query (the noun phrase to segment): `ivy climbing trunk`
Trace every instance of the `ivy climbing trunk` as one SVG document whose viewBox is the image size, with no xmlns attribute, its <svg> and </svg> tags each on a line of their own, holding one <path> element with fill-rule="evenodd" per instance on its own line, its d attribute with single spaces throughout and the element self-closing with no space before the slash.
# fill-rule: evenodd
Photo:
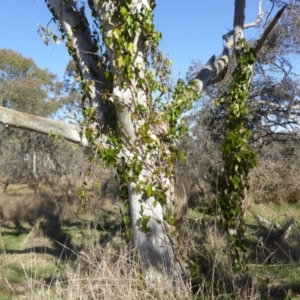
<svg viewBox="0 0 300 300">
<path fill-rule="evenodd" d="M 154 282 L 164 274 L 173 279 L 181 279 L 184 273 L 176 247 L 171 237 L 172 217 L 172 203 L 174 199 L 173 168 L 169 147 L 170 142 L 165 142 L 168 132 L 167 120 L 153 110 L 151 94 L 152 90 L 149 84 L 149 74 L 146 68 L 147 56 L 154 52 L 158 43 L 160 34 L 154 30 L 152 9 L 155 4 L 151 1 L 132 0 L 122 6 L 116 5 L 114 1 L 98 1 L 94 7 L 102 25 L 104 33 L 104 42 L 107 50 L 107 54 L 114 78 L 112 85 L 112 94 L 110 100 L 114 102 L 118 123 L 118 134 L 111 133 L 109 138 L 114 140 L 119 151 L 116 156 L 116 165 L 122 181 L 128 188 L 128 199 L 130 206 L 131 226 L 133 234 L 133 243 L 139 253 L 142 266 L 146 274 L 147 282 Z M 106 156 L 100 153 L 101 158 Z"/>
<path fill-rule="evenodd" d="M 250 146 L 251 131 L 248 127 L 249 111 L 248 99 L 253 71 L 256 55 L 254 48 L 250 48 L 245 41 L 243 32 L 245 15 L 244 16 L 245 0 L 236 0 L 233 26 L 234 30 L 234 44 L 233 50 L 236 60 L 236 67 L 233 74 L 233 81 L 228 91 L 220 102 L 224 108 L 226 121 L 225 122 L 225 135 L 222 147 L 222 156 L 224 164 L 223 173 L 220 179 L 220 193 L 219 197 L 213 205 L 212 213 L 215 213 L 215 207 L 220 207 L 221 223 L 229 238 L 229 249 L 234 273 L 247 270 L 246 264 L 244 239 L 245 229 L 243 202 L 245 189 L 248 189 L 248 176 L 249 172 L 256 164 L 255 153 Z"/>
<path fill-rule="evenodd" d="M 213 207 L 219 207 L 221 214 L 221 224 L 229 236 L 230 248 L 230 254 L 232 262 L 233 272 L 240 272 L 246 271 L 247 267 L 245 254 L 246 250 L 244 243 L 245 227 L 243 203 L 245 195 L 245 190 L 249 188 L 249 173 L 252 168 L 256 166 L 256 153 L 251 149 L 250 145 L 251 131 L 248 126 L 250 112 L 248 100 L 256 57 L 262 46 L 262 41 L 266 36 L 265 34 L 257 43 L 255 47 L 251 47 L 246 43 L 243 33 L 245 0 L 235 0 L 234 30 L 234 52 L 236 59 L 236 67 L 233 74 L 233 81 L 228 91 L 220 103 L 224 108 L 226 121 L 225 124 L 225 135 L 224 142 L 222 146 L 222 156 L 224 164 L 224 170 L 220 182 L 220 195 Z M 286 6 L 284 6 L 270 23 L 265 32 L 270 32 L 282 14 Z"/>
<path fill-rule="evenodd" d="M 227 94 L 220 102 L 223 105 L 226 112 L 225 135 L 224 142 L 222 146 L 222 156 L 224 164 L 224 170 L 220 182 L 220 196 L 216 205 L 220 207 L 221 215 L 221 224 L 229 236 L 230 244 L 230 255 L 232 260 L 232 264 L 234 272 L 244 271 L 247 269 L 246 264 L 244 239 L 245 229 L 243 201 L 245 196 L 245 190 L 249 188 L 248 178 L 250 170 L 256 165 L 256 156 L 250 145 L 251 132 L 248 126 L 250 112 L 248 102 L 248 98 L 255 59 L 255 54 L 254 49 L 250 48 L 244 40 L 239 40 L 239 53 L 237 53 L 237 66 L 233 75 L 233 81 Z"/>
</svg>

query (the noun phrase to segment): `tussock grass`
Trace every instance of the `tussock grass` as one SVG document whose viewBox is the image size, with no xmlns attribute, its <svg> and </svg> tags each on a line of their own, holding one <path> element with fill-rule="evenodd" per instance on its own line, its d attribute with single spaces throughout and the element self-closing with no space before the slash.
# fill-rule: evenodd
<svg viewBox="0 0 300 300">
<path fill-rule="evenodd" d="M 288 216 L 299 220 L 300 208 L 296 203 L 291 207 L 282 203 L 269 205 L 249 203 L 246 217 L 248 226 L 246 234 L 250 269 L 248 275 L 240 278 L 230 272 L 230 262 L 227 252 L 228 247 L 227 240 L 218 224 L 217 219 L 204 217 L 203 213 L 196 207 L 192 210 L 188 210 L 180 225 L 179 240 L 180 251 L 190 272 L 192 280 L 184 284 L 180 283 L 181 290 L 174 290 L 169 283 L 163 280 L 147 286 L 145 282 L 145 274 L 141 271 L 135 249 L 130 248 L 120 230 L 122 215 L 112 202 L 105 200 L 89 203 L 86 209 L 78 213 L 74 211 L 79 205 L 61 195 L 53 193 L 47 194 L 41 192 L 31 197 L 27 195 L 11 194 L 0 197 L 0 205 L 2 212 L 0 231 L 0 299 L 117 299 L 255 299 L 284 299 L 288 293 L 294 297 L 300 293 L 300 272 L 299 257 L 295 254 L 299 253 L 299 232 L 294 227 L 288 240 L 282 240 L 274 230 L 260 226 L 254 215 L 259 214 L 270 221 L 276 221 L 283 225 Z"/>
<path fill-rule="evenodd" d="M 30 261 L 25 257 L 19 259 L 19 264 L 15 264 L 16 262 L 11 261 L 11 270 L 14 266 L 15 274 L 19 274 L 19 280 L 13 283 L 12 274 L 6 274 L 11 280 L 7 283 L 11 289 L 11 294 L 14 299 L 26 299 L 30 300 L 51 299 L 60 299 L 64 300 L 85 299 L 147 299 L 192 299 L 188 288 L 177 293 L 164 281 L 156 282 L 155 286 L 148 287 L 145 283 L 144 276 L 137 262 L 135 251 L 128 248 L 120 252 L 115 251 L 113 245 L 108 245 L 104 248 L 97 246 L 90 248 L 88 252 L 81 252 L 77 254 L 76 262 L 67 262 L 63 263 L 63 269 L 56 265 L 56 270 L 51 270 L 46 260 L 44 266 L 42 273 L 41 267 L 42 259 L 35 256 L 36 261 L 32 260 Z"/>
</svg>

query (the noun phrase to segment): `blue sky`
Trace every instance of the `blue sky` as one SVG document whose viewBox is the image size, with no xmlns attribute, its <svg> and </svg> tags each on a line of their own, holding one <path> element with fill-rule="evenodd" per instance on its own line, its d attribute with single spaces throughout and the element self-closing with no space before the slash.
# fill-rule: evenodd
<svg viewBox="0 0 300 300">
<path fill-rule="evenodd" d="M 205 63 L 213 54 L 218 55 L 222 50 L 223 41 L 222 36 L 227 30 L 232 28 L 233 18 L 234 0 L 157 0 L 157 7 L 155 11 L 156 28 L 161 31 L 163 35 L 161 46 L 162 51 L 169 54 L 169 56 L 173 62 L 173 72 L 175 76 L 181 75 L 183 78 L 190 64 L 191 60 L 200 60 Z M 43 68 L 47 68 L 61 77 L 63 75 L 66 64 L 70 58 L 63 44 L 46 46 L 38 35 L 37 30 L 38 22 L 45 26 L 51 20 L 51 16 L 45 4 L 44 0 L 9 0 L 3 1 L 0 12 L 0 48 L 5 48 L 12 49 L 20 53 L 26 57 L 32 57 L 39 67 Z M 257 15 L 257 0 L 248 0 L 246 11 L 246 22 L 253 21 Z M 263 0 L 264 8 L 266 10 L 271 9 L 270 1 Z"/>
</svg>

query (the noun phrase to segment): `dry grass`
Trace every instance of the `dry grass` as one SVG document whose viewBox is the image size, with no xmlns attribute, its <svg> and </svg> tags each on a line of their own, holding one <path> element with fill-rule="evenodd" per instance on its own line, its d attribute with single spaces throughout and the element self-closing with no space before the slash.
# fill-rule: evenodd
<svg viewBox="0 0 300 300">
<path fill-rule="evenodd" d="M 215 219 L 209 219 L 199 218 L 196 223 L 190 219 L 186 219 L 181 227 L 180 237 L 181 251 L 183 255 L 186 259 L 190 269 L 193 280 L 192 281 L 193 296 L 199 297 L 199 299 L 260 299 L 257 288 L 252 283 L 251 277 L 247 273 L 241 279 L 231 272 L 231 262 L 228 255 L 228 242 L 226 237 L 223 233 Z"/>
<path fill-rule="evenodd" d="M 77 258 L 75 262 L 64 263 L 63 267 L 63 271 L 53 270 L 52 276 L 48 277 L 47 281 L 39 274 L 43 259 L 33 255 L 30 261 L 27 257 L 19 257 L 19 271 L 23 281 L 15 284 L 6 280 L 7 287 L 11 289 L 13 295 L 13 299 L 29 299 L 27 300 L 54 299 L 70 300 L 79 299 L 83 300 L 94 299 L 126 299 L 192 299 L 188 288 L 177 293 L 164 281 L 158 282 L 150 288 L 146 286 L 144 278 L 136 259 L 136 254 L 134 250 L 126 249 L 120 252 L 115 251 L 113 245 L 107 245 L 104 249 L 99 246 L 91 248 L 89 252 L 82 252 L 77 254 Z M 30 272 L 27 270 L 30 265 Z M 43 263 L 47 265 L 47 260 Z M 14 263 L 11 259 L 10 264 Z"/>
<path fill-rule="evenodd" d="M 289 249 L 299 249 L 298 232 L 292 232 L 290 240 L 281 243 L 275 234 L 271 242 L 269 231 L 259 227 L 252 215 L 258 213 L 271 221 L 284 222 L 286 217 L 291 216 L 296 219 L 300 216 L 298 206 L 275 205 L 249 204 L 252 212 L 247 215 L 249 226 L 247 234 L 250 262 L 250 276 L 238 278 L 230 272 L 230 261 L 227 254 L 227 240 L 214 219 L 204 219 L 202 214 L 195 209 L 188 212 L 189 219 L 183 219 L 179 235 L 181 253 L 190 270 L 192 282 L 181 286 L 180 292 L 175 290 L 165 281 L 156 282 L 153 286 L 145 285 L 145 277 L 139 266 L 136 252 L 127 245 L 118 229 L 122 217 L 111 201 L 106 200 L 90 202 L 86 210 L 78 214 L 74 210 L 79 207 L 77 201 L 68 199 L 65 195 L 46 191 L 47 193 L 30 194 L 12 193 L 0 197 L 0 205 L 2 212 L 0 234 L 0 299 L 116 299 L 247 299 L 283 299 L 289 288 L 295 296 L 298 291 L 299 260 L 295 260 Z M 274 252 L 274 245 L 280 245 L 284 251 Z M 282 257 L 288 258 L 282 261 Z"/>
<path fill-rule="evenodd" d="M 187 286 L 180 290 L 180 297 L 164 280 L 150 287 L 145 285 L 145 276 L 141 271 L 135 251 L 127 246 L 118 229 L 122 217 L 114 202 L 107 199 L 89 202 L 87 208 L 79 213 L 75 212 L 79 205 L 74 199 L 70 200 L 66 195 L 43 190 L 35 194 L 24 186 L 11 186 L 9 192 L 0 196 L 1 221 L 0 226 L 0 275 L 0 299 L 117 299 L 190 299 L 190 291 Z M 102 246 L 98 245 L 100 240 Z"/>
</svg>

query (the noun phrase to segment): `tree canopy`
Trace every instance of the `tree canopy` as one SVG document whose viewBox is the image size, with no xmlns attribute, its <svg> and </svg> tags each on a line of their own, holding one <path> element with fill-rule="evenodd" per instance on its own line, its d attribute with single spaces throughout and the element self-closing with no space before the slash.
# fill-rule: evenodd
<svg viewBox="0 0 300 300">
<path fill-rule="evenodd" d="M 60 106 L 59 98 L 62 92 L 62 83 L 57 80 L 56 75 L 52 74 L 49 70 L 43 70 L 37 67 L 33 60 L 29 58 L 25 58 L 21 55 L 11 50 L 1 49 L 0 52 L 0 72 L 1 84 L 0 88 L 1 102 L 2 106 L 16 110 L 46 117 L 57 111 Z"/>
</svg>

